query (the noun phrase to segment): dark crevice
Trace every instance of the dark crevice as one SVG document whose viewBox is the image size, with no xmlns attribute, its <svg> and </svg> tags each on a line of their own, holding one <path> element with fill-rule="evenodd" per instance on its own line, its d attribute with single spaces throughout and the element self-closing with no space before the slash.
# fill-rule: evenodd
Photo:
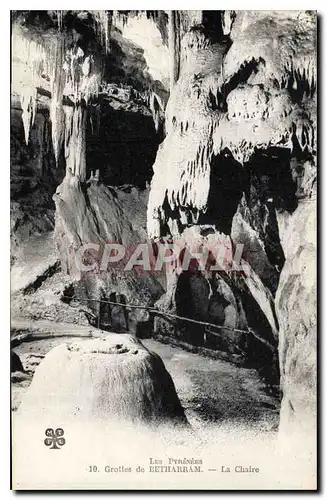
<svg viewBox="0 0 327 500">
<path fill-rule="evenodd" d="M 181 232 L 182 232 L 182 225 L 180 221 L 180 212 L 178 208 L 172 209 L 169 203 L 167 195 L 167 190 L 165 196 L 162 206 L 162 210 L 165 215 L 165 219 L 164 220 L 160 220 L 160 232 L 161 236 L 166 236 L 170 235 L 170 230 L 168 225 L 168 221 L 171 220 L 175 220 Z"/>
<path fill-rule="evenodd" d="M 246 61 L 241 65 L 239 69 L 227 82 L 222 85 L 221 91 L 221 95 L 219 101 L 221 102 L 220 107 L 221 111 L 227 112 L 227 104 L 226 100 L 229 94 L 240 85 L 245 84 L 248 80 L 252 73 L 258 73 L 260 65 L 265 65 L 265 60 L 261 57 L 258 59 L 253 58 L 249 61 Z"/>
<path fill-rule="evenodd" d="M 177 315 L 203 321 L 206 317 L 210 288 L 207 280 L 200 271 L 183 271 L 178 280 L 175 296 Z M 187 323 L 182 320 L 178 320 L 178 327 L 181 333 L 183 340 L 193 345 L 204 345 L 204 327 L 198 324 Z"/>
<path fill-rule="evenodd" d="M 285 259 L 279 236 L 279 231 L 276 216 L 276 210 L 293 213 L 297 206 L 296 190 L 297 186 L 293 179 L 290 164 L 290 151 L 284 148 L 279 148 L 275 147 L 264 151 L 256 151 L 250 160 L 245 166 L 245 171 L 247 178 L 246 201 L 248 209 L 245 216 L 249 223 L 264 243 L 266 253 L 269 260 L 272 265 L 276 266 L 278 273 L 284 265 Z"/>
<path fill-rule="evenodd" d="M 210 182 L 210 188 L 209 192 L 206 212 L 201 214 L 199 220 L 199 224 L 214 224 L 217 230 L 226 234 L 230 234 L 232 225 L 232 220 L 245 188 L 244 183 L 242 166 L 235 160 L 227 148 L 220 154 L 213 157 L 211 165 Z"/>
<path fill-rule="evenodd" d="M 55 264 L 47 268 L 47 270 L 41 275 L 32 283 L 26 287 L 25 287 L 23 291 L 24 295 L 29 294 L 35 293 L 41 286 L 43 283 L 45 281 L 52 276 L 61 269 L 60 263 L 56 262 Z"/>
<path fill-rule="evenodd" d="M 309 81 L 305 72 L 305 68 L 304 68 L 302 74 L 300 70 L 294 70 L 287 83 L 287 89 L 289 94 L 291 98 L 294 103 L 299 103 L 306 97 L 312 98 L 316 90 L 316 85 L 315 81 Z"/>
<path fill-rule="evenodd" d="M 101 110 L 100 126 L 98 135 L 93 134 L 89 122 L 87 131 L 86 158 L 88 170 L 87 178 L 98 170 L 100 180 L 106 185 L 117 186 L 125 184 L 132 184 L 142 189 L 146 188 L 146 182 L 150 181 L 153 173 L 152 168 L 156 155 L 159 142 L 159 138 L 155 128 L 152 116 L 130 111 L 116 110 L 108 106 L 104 105 Z"/>
<path fill-rule="evenodd" d="M 202 23 L 206 37 L 210 39 L 212 43 L 216 43 L 220 41 L 223 37 L 222 22 L 222 10 L 211 10 L 209 11 L 202 11 Z"/>
</svg>

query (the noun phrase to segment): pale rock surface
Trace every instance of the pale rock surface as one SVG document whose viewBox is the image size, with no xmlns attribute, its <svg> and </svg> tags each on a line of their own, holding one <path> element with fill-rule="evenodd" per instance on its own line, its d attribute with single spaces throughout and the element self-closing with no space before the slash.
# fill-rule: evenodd
<svg viewBox="0 0 327 500">
<path fill-rule="evenodd" d="M 295 213 L 286 218 L 282 213 L 278 216 L 282 242 L 285 246 L 286 261 L 281 273 L 280 280 L 276 296 L 276 311 L 279 323 L 279 347 L 281 378 L 281 383 L 283 390 L 283 397 L 281 411 L 281 428 L 288 429 L 305 427 L 311 431 L 316 427 L 317 369 L 317 300 L 316 223 L 316 204 L 314 199 L 301 202 Z"/>
<path fill-rule="evenodd" d="M 67 419 L 73 418 L 77 421 L 100 420 L 132 421 L 154 424 L 173 422 L 186 425 L 186 419 L 171 378 L 159 356 L 147 350 L 140 342 L 130 335 L 108 334 L 99 338 L 66 343 L 60 345 L 52 349 L 36 369 L 34 377 L 30 387 L 23 399 L 19 411 L 26 418 L 33 414 L 43 418 L 49 417 Z"/>
</svg>

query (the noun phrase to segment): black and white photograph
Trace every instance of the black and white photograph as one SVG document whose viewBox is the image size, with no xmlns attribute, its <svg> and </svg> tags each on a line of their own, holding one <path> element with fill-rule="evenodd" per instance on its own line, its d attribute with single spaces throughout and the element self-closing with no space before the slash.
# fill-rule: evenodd
<svg viewBox="0 0 327 500">
<path fill-rule="evenodd" d="M 317 213 L 317 10 L 10 10 L 10 352 L 12 490 L 246 491 L 250 490 L 317 491 Z"/>
</svg>

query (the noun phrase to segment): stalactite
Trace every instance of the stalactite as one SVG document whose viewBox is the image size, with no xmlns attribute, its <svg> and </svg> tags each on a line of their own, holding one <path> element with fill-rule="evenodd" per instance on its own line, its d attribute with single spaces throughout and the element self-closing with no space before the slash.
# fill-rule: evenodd
<svg viewBox="0 0 327 500">
<path fill-rule="evenodd" d="M 160 124 L 160 117 L 165 115 L 164 114 L 164 106 L 161 99 L 160 98 L 155 92 L 151 92 L 149 98 L 149 105 L 152 115 L 156 131 L 158 132 Z"/>
<path fill-rule="evenodd" d="M 231 32 L 232 26 L 234 22 L 236 15 L 235 11 L 225 10 L 222 14 L 222 24 L 223 34 L 225 35 L 229 35 Z"/>
<path fill-rule="evenodd" d="M 64 141 L 65 148 L 66 170 L 71 172 L 71 173 L 79 178 L 82 183 L 86 180 L 86 115 L 87 117 L 86 108 L 81 105 L 77 105 L 73 107 L 64 106 L 65 120 L 65 143 Z"/>
<path fill-rule="evenodd" d="M 40 177 L 45 173 L 43 170 L 44 164 L 45 166 L 47 162 L 43 160 L 47 152 L 48 148 L 47 139 L 47 132 L 46 130 L 48 123 L 45 117 L 41 112 L 35 117 L 35 127 L 33 132 L 34 138 L 32 137 L 33 142 L 37 144 L 38 147 L 36 148 L 34 157 L 37 170 Z"/>
<path fill-rule="evenodd" d="M 66 11 L 58 10 L 56 11 L 58 26 L 59 31 L 62 31 L 63 25 L 63 17 Z"/>
<path fill-rule="evenodd" d="M 66 50 L 65 61 L 63 64 L 63 68 L 65 75 L 65 93 L 76 103 L 81 102 L 83 99 L 87 104 L 91 97 L 97 97 L 101 83 L 101 68 L 96 67 L 93 55 L 85 55 L 80 47 L 77 46 Z"/>
<path fill-rule="evenodd" d="M 110 11 L 106 10 L 99 10 L 95 11 L 91 11 L 95 21 L 96 25 L 96 30 L 99 34 L 101 42 L 105 47 L 106 53 L 109 53 L 110 49 L 110 34 L 112 22 L 112 15 Z"/>
<path fill-rule="evenodd" d="M 211 160 L 213 149 L 213 143 L 212 139 L 213 129 L 210 117 L 202 123 L 198 121 L 198 128 L 191 129 L 185 139 L 187 143 L 184 148 L 180 148 L 180 140 L 176 133 L 170 131 L 169 148 L 163 156 L 163 149 L 159 150 L 154 168 L 154 176 L 152 182 L 157 188 L 150 192 L 148 207 L 148 232 L 151 237 L 160 237 L 161 225 L 167 223 L 171 232 L 178 231 L 174 220 L 169 221 L 171 211 L 178 210 L 181 214 L 185 209 L 188 213 L 192 212 L 192 219 L 197 221 L 200 214 L 206 211 L 210 185 Z"/>
<path fill-rule="evenodd" d="M 170 66 L 170 87 L 171 91 L 179 76 L 180 66 L 180 30 L 179 11 L 169 11 L 169 26 L 168 30 L 169 36 L 169 44 Z"/>
<path fill-rule="evenodd" d="M 65 150 L 66 166 L 74 174 L 84 181 L 86 177 L 85 143 L 86 123 L 86 108 L 81 103 L 84 101 L 87 105 L 90 98 L 98 95 L 101 78 L 101 73 L 95 68 L 93 56 L 86 56 L 80 47 L 74 47 L 64 52 L 64 61 L 59 69 L 58 80 L 54 78 L 55 90 L 56 91 L 53 95 L 56 124 L 55 136 L 53 136 L 54 146 L 58 145 L 57 151 L 59 152 L 63 140 L 65 140 Z M 68 94 L 75 104 L 75 106 L 63 110 L 62 102 L 63 94 L 63 90 Z M 64 75 L 64 87 L 62 84 L 62 75 Z"/>
<path fill-rule="evenodd" d="M 13 56 L 12 79 L 12 91 L 17 93 L 20 99 L 22 110 L 22 119 L 24 127 L 25 139 L 27 145 L 29 141 L 30 129 L 33 125 L 36 113 L 36 105 L 37 87 L 40 85 L 41 73 L 44 69 L 44 62 L 46 58 L 46 53 L 42 45 L 34 41 L 25 38 L 17 27 L 14 27 L 12 35 L 12 48 Z"/>
<path fill-rule="evenodd" d="M 14 77 L 12 82 L 13 90 L 17 92 L 20 98 L 23 111 L 22 118 L 24 126 L 26 143 L 28 143 L 30 127 L 33 125 L 36 112 L 36 105 L 37 89 L 42 86 L 44 75 L 50 78 L 51 97 L 50 112 L 50 116 L 52 123 L 52 137 L 54 150 L 57 162 L 63 138 L 63 126 L 64 118 L 62 108 L 62 100 L 64 85 L 62 70 L 62 66 L 64 53 L 64 38 L 60 36 L 51 38 L 46 45 L 27 38 L 26 38 L 18 27 L 15 27 L 13 31 L 13 52 L 19 56 L 18 62 L 14 61 L 14 65 L 19 65 L 13 72 Z"/>
<path fill-rule="evenodd" d="M 23 112 L 22 117 L 26 143 L 28 143 L 30 128 L 33 124 L 36 112 L 37 89 L 50 84 L 51 97 L 50 110 L 50 116 L 52 124 L 52 138 L 55 157 L 58 163 L 64 137 L 65 119 L 62 103 L 64 94 L 77 104 L 83 100 L 87 103 L 91 97 L 98 95 L 101 78 L 101 68 L 96 67 L 93 56 L 84 54 L 83 50 L 77 46 L 67 48 L 66 43 L 67 38 L 61 33 L 64 10 L 57 13 L 58 25 L 58 31 L 57 35 L 43 40 L 40 38 L 36 41 L 28 37 L 19 25 L 14 25 L 12 37 L 13 48 L 13 67 L 12 90 L 17 93 L 20 99 Z M 104 18 L 109 19 L 109 15 L 101 14 L 100 18 L 104 24 Z M 109 32 L 105 32 L 107 44 L 108 40 Z"/>
<path fill-rule="evenodd" d="M 32 89 L 26 87 L 22 89 L 20 99 L 22 110 L 22 118 L 24 129 L 25 141 L 27 145 L 29 141 L 30 130 L 34 123 L 36 114 L 36 89 L 34 89 L 34 93 L 32 95 Z"/>
<path fill-rule="evenodd" d="M 63 65 L 65 50 L 64 38 L 58 38 L 56 44 L 53 69 L 51 81 L 51 93 L 50 116 L 52 127 L 52 138 L 53 146 L 56 162 L 58 165 L 59 157 L 64 137 L 64 123 L 65 117 L 62 104 L 65 80 L 64 79 Z"/>
</svg>

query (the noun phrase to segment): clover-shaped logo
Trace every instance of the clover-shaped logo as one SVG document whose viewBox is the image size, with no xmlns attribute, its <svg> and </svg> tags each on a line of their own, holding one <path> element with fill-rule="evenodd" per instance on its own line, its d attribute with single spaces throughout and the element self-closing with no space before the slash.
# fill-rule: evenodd
<svg viewBox="0 0 327 500">
<path fill-rule="evenodd" d="M 64 431 L 62 428 L 58 428 L 55 430 L 51 428 L 47 428 L 44 434 L 48 437 L 44 440 L 44 445 L 52 447 L 49 449 L 58 449 L 66 443 L 65 438 L 61 437 L 64 435 Z"/>
</svg>

